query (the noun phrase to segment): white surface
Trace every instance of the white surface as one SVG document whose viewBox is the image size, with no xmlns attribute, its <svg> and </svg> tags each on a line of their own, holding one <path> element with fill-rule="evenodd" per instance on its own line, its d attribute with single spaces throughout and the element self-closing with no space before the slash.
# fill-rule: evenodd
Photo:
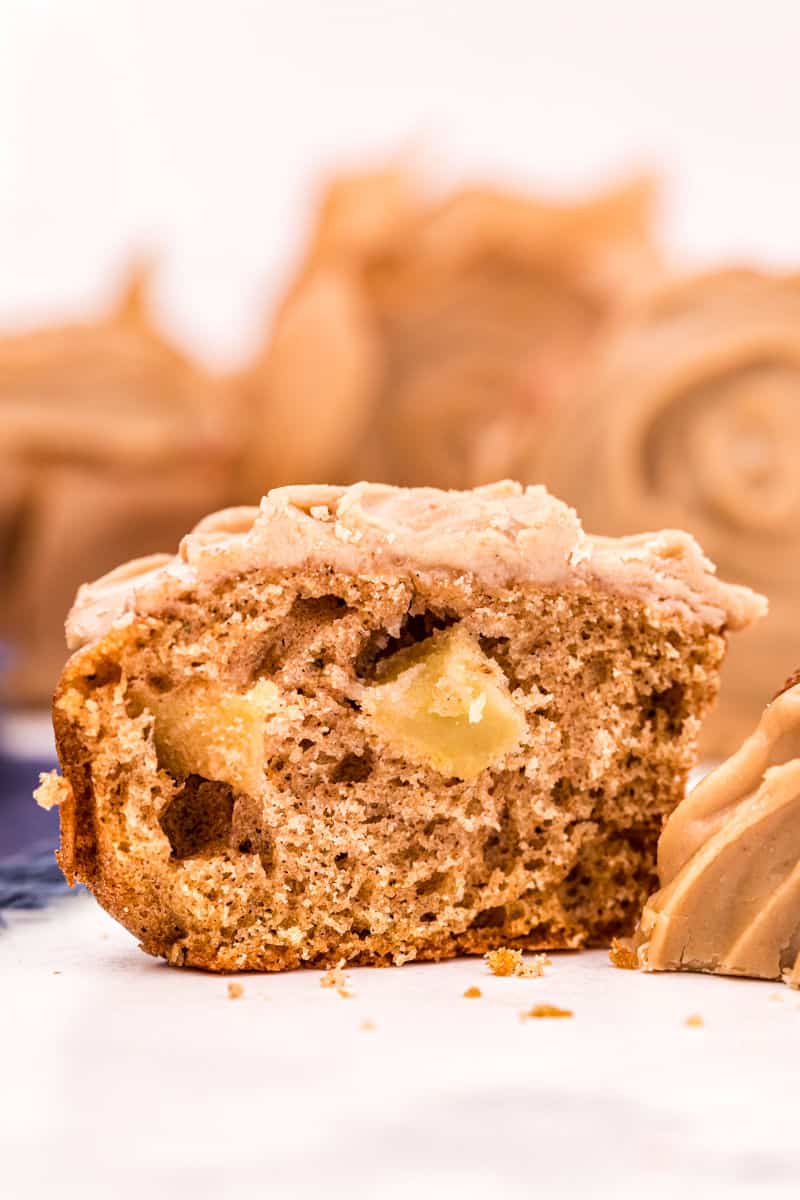
<svg viewBox="0 0 800 1200">
<path fill-rule="evenodd" d="M 800 259 L 797 48 L 800 43 L 800 6 L 792 0 L 733 3 L 728 0 L 676 0 L 656 5 L 634 0 L 336 0 L 2 0 L 0 18 L 0 324 L 23 324 L 48 312 L 75 312 L 104 298 L 129 253 L 147 246 L 162 255 L 159 304 L 174 330 L 211 358 L 235 359 L 251 346 L 301 240 L 315 183 L 330 167 L 405 150 L 420 157 L 437 175 L 480 174 L 552 190 L 581 188 L 635 165 L 655 166 L 668 177 L 667 226 L 673 247 L 692 258 L 755 256 L 796 265 Z"/>
<path fill-rule="evenodd" d="M 319 986 L 319 972 L 243 977 L 244 997 L 230 1001 L 225 978 L 172 969 L 140 954 L 131 938 L 84 896 L 40 916 L 18 916 L 0 938 L 0 976 L 2 980 L 0 1156 L 4 1197 L 154 1198 L 346 1197 L 350 1200 L 423 1198 L 628 1197 L 722 1196 L 796 1196 L 800 1174 L 796 1092 L 800 1057 L 800 995 L 773 984 L 685 976 L 647 976 L 611 969 L 604 953 L 558 955 L 544 980 L 491 978 L 481 961 L 348 972 L 352 1000 Z M 574 1009 L 574 1019 L 520 1021 L 521 1010 L 542 1001 Z M 472 983 L 482 987 L 482 999 L 465 1000 L 461 993 Z M 706 1020 L 701 1030 L 683 1024 L 695 1012 Z M 374 1032 L 359 1028 L 366 1017 L 376 1022 Z"/>
</svg>

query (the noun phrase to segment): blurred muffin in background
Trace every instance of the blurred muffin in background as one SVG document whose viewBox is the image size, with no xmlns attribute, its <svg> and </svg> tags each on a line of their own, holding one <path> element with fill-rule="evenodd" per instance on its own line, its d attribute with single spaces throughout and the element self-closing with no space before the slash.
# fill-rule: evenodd
<svg viewBox="0 0 800 1200">
<path fill-rule="evenodd" d="M 98 576 L 124 558 L 172 548 L 196 519 L 228 500 L 234 448 L 226 388 L 168 344 L 155 330 L 145 310 L 143 274 L 136 272 L 114 312 L 96 322 L 51 328 L 0 338 L 0 635 L 10 643 L 10 667 L 4 682 L 6 699 L 21 705 L 47 703 L 66 655 L 62 622 L 80 583 Z"/>
<path fill-rule="evenodd" d="M 590 532 L 614 535 L 675 525 L 693 532 L 723 577 L 749 585 L 769 596 L 770 617 L 731 647 L 723 671 L 719 706 L 704 732 L 706 753 L 723 755 L 736 746 L 753 726 L 788 661 L 800 660 L 800 626 L 796 617 L 800 600 L 800 278 L 729 269 L 673 283 L 653 295 L 609 344 L 596 379 L 575 404 L 562 409 L 543 448 L 546 462 L 545 482 L 579 510 Z"/>
<path fill-rule="evenodd" d="M 486 188 L 464 188 L 442 199 L 429 196 L 418 178 L 397 168 L 334 179 L 324 195 L 304 264 L 277 313 L 266 344 L 242 382 L 253 419 L 270 434 L 253 440 L 248 484 L 326 481 L 340 484 L 367 477 L 397 484 L 469 487 L 507 476 L 535 479 L 540 416 L 572 392 L 610 326 L 653 278 L 659 264 L 652 237 L 654 188 L 640 179 L 580 204 L 557 204 Z"/>
</svg>

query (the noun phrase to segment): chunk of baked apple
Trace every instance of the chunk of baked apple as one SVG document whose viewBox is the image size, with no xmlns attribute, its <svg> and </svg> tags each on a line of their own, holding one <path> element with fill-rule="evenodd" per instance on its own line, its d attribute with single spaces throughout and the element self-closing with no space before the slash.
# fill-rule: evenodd
<svg viewBox="0 0 800 1200">
<path fill-rule="evenodd" d="M 446 776 L 469 780 L 510 751 L 519 741 L 525 729 L 525 718 L 511 697 L 507 679 L 498 664 L 486 656 L 475 639 L 458 626 L 438 633 L 413 647 L 397 651 L 385 664 L 380 681 L 367 690 L 364 706 L 386 744 L 396 747 L 399 754 L 431 766 Z"/>
<path fill-rule="evenodd" d="M 155 714 L 155 742 L 160 763 L 174 776 L 193 774 L 229 784 L 235 791 L 256 794 L 263 782 L 266 721 L 279 710 L 279 690 L 273 682 L 261 679 L 246 692 L 238 693 L 204 684 L 148 699 L 148 706 Z"/>
</svg>

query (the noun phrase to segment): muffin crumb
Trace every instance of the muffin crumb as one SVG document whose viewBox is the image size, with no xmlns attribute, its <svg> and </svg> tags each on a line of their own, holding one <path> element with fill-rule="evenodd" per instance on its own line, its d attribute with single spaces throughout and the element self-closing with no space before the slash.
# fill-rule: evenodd
<svg viewBox="0 0 800 1200">
<path fill-rule="evenodd" d="M 481 998 L 482 994 L 481 989 L 476 986 L 470 986 L 463 993 L 464 998 Z"/>
<path fill-rule="evenodd" d="M 244 988 L 242 984 L 235 982 L 230 982 L 227 986 L 227 992 L 228 998 L 232 1000 L 241 998 L 244 993 Z"/>
<path fill-rule="evenodd" d="M 692 1014 L 685 1019 L 685 1026 L 695 1028 L 703 1027 L 705 1023 L 703 1017 L 699 1014 Z"/>
<path fill-rule="evenodd" d="M 544 968 L 552 964 L 550 958 L 544 954 L 538 954 L 526 962 L 520 950 L 505 947 L 490 951 L 484 956 L 491 973 L 500 977 L 541 978 L 544 974 Z"/>
<path fill-rule="evenodd" d="M 39 783 L 33 794 L 33 798 L 40 807 L 48 811 L 71 798 L 71 789 L 69 783 L 58 775 L 56 769 L 49 772 L 39 774 Z"/>
<path fill-rule="evenodd" d="M 544 976 L 544 972 L 545 967 L 552 965 L 551 960 L 546 954 L 537 954 L 531 959 L 527 960 L 523 960 L 521 969 L 515 972 L 520 978 L 540 978 Z"/>
<path fill-rule="evenodd" d="M 609 952 L 609 961 L 617 968 L 628 970 L 637 970 L 639 965 L 637 954 L 625 940 L 613 938 Z"/>
<path fill-rule="evenodd" d="M 570 1018 L 574 1016 L 574 1011 L 546 1003 L 534 1005 L 530 1010 L 524 1011 L 521 1015 L 521 1020 L 548 1018 Z"/>
<path fill-rule="evenodd" d="M 324 988 L 334 988 L 340 992 L 346 990 L 347 980 L 345 973 L 342 968 L 343 964 L 341 961 L 336 967 L 328 969 L 320 978 L 320 986 Z"/>
<path fill-rule="evenodd" d="M 370 1032 L 375 1031 L 377 1027 L 374 1021 L 370 1018 L 364 1018 L 361 1022 L 359 1027 L 362 1032 Z"/>
</svg>

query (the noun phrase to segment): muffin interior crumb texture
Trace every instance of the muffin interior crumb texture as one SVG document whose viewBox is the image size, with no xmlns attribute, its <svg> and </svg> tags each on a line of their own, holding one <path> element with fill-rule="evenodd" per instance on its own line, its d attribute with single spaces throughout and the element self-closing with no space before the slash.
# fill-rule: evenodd
<svg viewBox="0 0 800 1200">
<path fill-rule="evenodd" d="M 156 613 L 134 616 L 71 658 L 55 700 L 55 724 L 64 774 L 61 861 L 67 875 L 84 881 L 150 952 L 182 964 L 222 971 L 439 959 L 462 953 L 603 945 L 629 932 L 654 881 L 654 849 L 663 820 L 682 797 L 701 719 L 713 703 L 725 637 L 684 612 L 583 583 L 561 589 L 527 582 L 492 588 L 467 574 L 348 575 L 316 567 L 288 572 L 259 570 L 190 586 Z"/>
</svg>

